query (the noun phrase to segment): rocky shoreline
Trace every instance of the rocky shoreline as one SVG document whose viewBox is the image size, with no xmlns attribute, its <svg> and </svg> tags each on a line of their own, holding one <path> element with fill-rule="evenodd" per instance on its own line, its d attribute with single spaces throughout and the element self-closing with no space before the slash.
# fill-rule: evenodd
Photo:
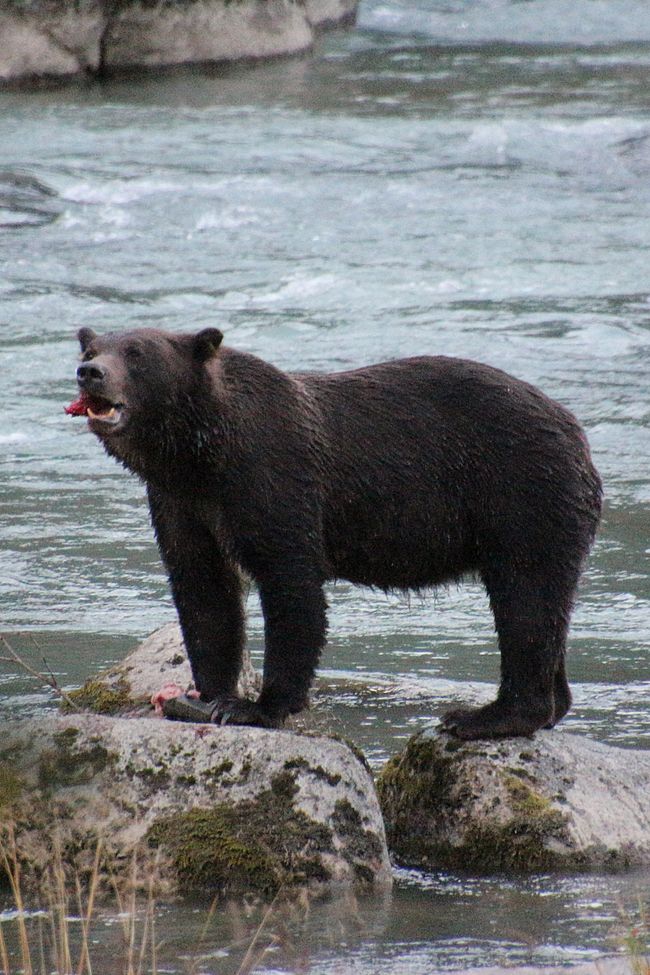
<svg viewBox="0 0 650 975">
<path fill-rule="evenodd" d="M 358 0 L 175 0 L 154 3 L 147 0 L 29 0 L 0 0 L 0 86 L 80 78 L 104 77 L 124 70 L 161 68 L 178 65 L 269 59 L 309 51 L 318 31 L 355 23 Z"/>
</svg>

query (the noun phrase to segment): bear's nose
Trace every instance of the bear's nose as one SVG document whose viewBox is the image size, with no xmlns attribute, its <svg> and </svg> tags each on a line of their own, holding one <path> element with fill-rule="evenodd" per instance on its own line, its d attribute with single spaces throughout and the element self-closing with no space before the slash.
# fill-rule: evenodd
<svg viewBox="0 0 650 975">
<path fill-rule="evenodd" d="M 93 382 L 102 382 L 106 377 L 107 372 L 104 366 L 91 362 L 80 364 L 77 370 L 77 380 L 79 385 L 83 386 Z"/>
</svg>

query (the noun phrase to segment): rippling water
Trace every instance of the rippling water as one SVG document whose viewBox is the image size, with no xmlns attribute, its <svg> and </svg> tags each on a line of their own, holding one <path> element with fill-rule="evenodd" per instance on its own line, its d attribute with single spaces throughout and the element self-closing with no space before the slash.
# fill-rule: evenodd
<svg viewBox="0 0 650 975">
<path fill-rule="evenodd" d="M 574 618 L 569 665 L 577 702 L 565 726 L 610 742 L 648 748 L 650 740 L 650 381 L 650 20 L 645 2 L 514 0 L 367 0 L 356 31 L 325 37 L 312 57 L 254 67 L 179 72 L 29 93 L 0 93 L 0 619 L 19 648 L 45 657 L 63 682 L 77 683 L 174 615 L 138 483 L 105 457 L 84 426 L 61 413 L 73 390 L 77 326 L 86 323 L 100 330 L 148 325 L 189 330 L 217 323 L 230 343 L 288 368 L 342 368 L 401 355 L 439 353 L 479 358 L 533 381 L 571 408 L 585 424 L 607 491 L 606 513 Z M 492 693 L 499 667 L 487 602 L 479 587 L 465 585 L 423 599 L 379 596 L 343 584 L 330 589 L 330 644 L 323 662 L 320 695 L 334 707 L 334 721 L 380 765 L 414 730 L 455 700 L 480 700 Z M 474 912 L 458 920 L 475 882 L 402 876 L 389 921 L 346 953 L 346 972 L 416 971 L 530 958 L 562 961 L 605 948 L 617 898 L 633 895 L 636 879 L 479 884 L 480 898 L 500 919 L 494 930 Z M 44 706 L 44 695 L 6 668 L 0 675 L 0 706 L 9 712 Z M 261 649 L 261 621 L 256 599 L 250 599 L 252 649 Z M 335 972 L 336 954 L 322 949 L 314 971 Z M 443 898 L 450 929 L 431 920 Z"/>
</svg>

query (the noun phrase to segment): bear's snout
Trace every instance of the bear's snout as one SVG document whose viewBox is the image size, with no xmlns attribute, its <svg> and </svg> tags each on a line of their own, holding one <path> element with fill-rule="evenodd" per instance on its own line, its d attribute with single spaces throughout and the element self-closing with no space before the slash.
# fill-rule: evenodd
<svg viewBox="0 0 650 975">
<path fill-rule="evenodd" d="M 78 385 L 82 388 L 87 388 L 105 383 L 107 375 L 107 371 L 106 367 L 100 364 L 92 362 L 82 363 L 78 368 L 76 373 Z"/>
</svg>

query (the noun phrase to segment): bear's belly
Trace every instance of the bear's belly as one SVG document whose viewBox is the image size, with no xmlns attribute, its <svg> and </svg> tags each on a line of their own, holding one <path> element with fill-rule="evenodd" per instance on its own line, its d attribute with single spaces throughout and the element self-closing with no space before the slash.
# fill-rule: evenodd
<svg viewBox="0 0 650 975">
<path fill-rule="evenodd" d="M 326 553 L 331 576 L 358 584 L 387 589 L 414 589 L 430 587 L 459 579 L 463 575 L 475 572 L 478 566 L 473 546 L 468 545 L 461 532 L 448 530 L 437 531 L 430 525 L 416 524 L 407 528 L 399 519 L 392 525 L 371 524 L 360 522 L 348 525 L 328 534 L 326 538 Z"/>
</svg>

